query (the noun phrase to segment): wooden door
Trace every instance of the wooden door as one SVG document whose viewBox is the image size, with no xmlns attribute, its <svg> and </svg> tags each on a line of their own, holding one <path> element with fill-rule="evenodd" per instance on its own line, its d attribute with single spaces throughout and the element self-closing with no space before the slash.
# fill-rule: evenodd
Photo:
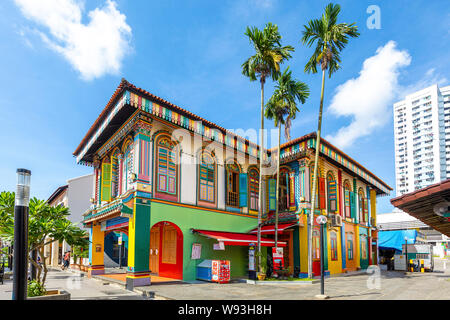
<svg viewBox="0 0 450 320">
<path fill-rule="evenodd" d="M 169 225 L 165 225 L 163 228 L 162 259 L 162 263 L 167 264 L 176 264 L 177 262 L 177 231 L 173 226 Z"/>
<path fill-rule="evenodd" d="M 150 238 L 150 269 L 152 273 L 158 274 L 159 272 L 159 255 L 161 250 L 160 249 L 160 226 L 156 226 L 151 229 Z"/>
</svg>

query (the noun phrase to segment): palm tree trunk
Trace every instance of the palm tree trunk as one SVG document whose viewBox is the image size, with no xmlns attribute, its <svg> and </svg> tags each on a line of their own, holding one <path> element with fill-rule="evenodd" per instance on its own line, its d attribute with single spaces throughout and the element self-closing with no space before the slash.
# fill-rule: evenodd
<svg viewBox="0 0 450 320">
<path fill-rule="evenodd" d="M 258 272 L 261 272 L 261 227 L 262 213 L 263 203 L 262 199 L 263 181 L 263 177 L 262 172 L 263 168 L 264 140 L 264 84 L 265 80 L 262 75 L 260 80 L 261 84 L 261 133 L 260 131 L 261 137 L 260 156 L 259 189 L 259 194 L 258 201 L 259 199 L 258 214 L 258 220 L 257 241 L 258 259 L 257 263 L 258 267 Z"/>
<path fill-rule="evenodd" d="M 275 223 L 275 246 L 277 249 L 278 241 L 278 225 L 279 205 L 279 193 L 280 173 L 280 143 L 281 127 L 281 123 L 279 120 L 278 127 L 278 151 L 277 155 L 278 159 L 277 164 L 277 174 L 276 195 L 276 202 Z"/>
<path fill-rule="evenodd" d="M 323 69 L 322 76 L 321 96 L 320 101 L 319 113 L 318 122 L 318 126 L 315 150 L 314 170 L 313 177 L 314 181 L 312 189 L 311 204 L 309 224 L 308 237 L 308 278 L 312 278 L 312 239 L 314 220 L 315 203 L 316 199 L 316 193 L 318 181 L 318 162 L 319 156 L 321 131 L 322 119 L 323 101 L 324 95 L 325 73 L 325 69 Z M 322 260 L 325 257 L 321 257 Z"/>
</svg>

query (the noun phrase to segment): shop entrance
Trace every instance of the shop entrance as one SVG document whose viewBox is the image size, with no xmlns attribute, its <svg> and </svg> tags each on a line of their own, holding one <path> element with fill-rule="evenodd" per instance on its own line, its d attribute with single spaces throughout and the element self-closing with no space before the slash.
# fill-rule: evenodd
<svg viewBox="0 0 450 320">
<path fill-rule="evenodd" d="M 179 227 L 172 223 L 168 222 L 160 222 L 151 227 L 150 238 L 150 248 L 149 263 L 152 273 L 159 276 L 178 279 L 182 279 L 183 253 L 183 235 Z"/>
</svg>

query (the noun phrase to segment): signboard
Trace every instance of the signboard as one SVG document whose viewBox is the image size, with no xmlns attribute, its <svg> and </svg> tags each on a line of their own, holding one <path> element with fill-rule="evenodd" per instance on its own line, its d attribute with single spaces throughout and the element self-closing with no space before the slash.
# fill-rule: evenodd
<svg viewBox="0 0 450 320">
<path fill-rule="evenodd" d="M 276 270 L 283 269 L 284 265 L 284 261 L 283 248 L 281 247 L 275 248 L 277 247 L 273 247 L 272 250 L 273 264 L 274 270 Z"/>
<path fill-rule="evenodd" d="M 220 241 L 221 242 L 215 243 L 213 245 L 213 250 L 225 250 L 225 248 L 224 243 Z"/>
<path fill-rule="evenodd" d="M 250 244 L 249 249 L 249 267 L 248 265 L 249 271 L 255 271 L 255 246 L 254 244 Z"/>
<path fill-rule="evenodd" d="M 399 271 L 406 271 L 406 260 L 405 262 L 406 256 L 404 255 L 394 255 L 394 270 Z"/>
<path fill-rule="evenodd" d="M 220 261 L 218 260 L 212 260 L 212 281 L 218 281 L 219 279 L 219 275 Z"/>
<path fill-rule="evenodd" d="M 195 260 L 196 259 L 200 259 L 201 255 L 201 244 L 197 243 L 193 243 L 192 248 L 192 250 L 191 259 Z"/>
<path fill-rule="evenodd" d="M 118 244 L 119 246 L 122 245 L 122 237 L 121 235 L 118 239 Z"/>
</svg>

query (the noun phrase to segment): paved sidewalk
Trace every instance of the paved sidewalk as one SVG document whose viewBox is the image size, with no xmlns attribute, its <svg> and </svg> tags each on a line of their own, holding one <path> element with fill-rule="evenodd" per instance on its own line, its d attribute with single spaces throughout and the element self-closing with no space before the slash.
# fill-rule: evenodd
<svg viewBox="0 0 450 320">
<path fill-rule="evenodd" d="M 69 292 L 72 300 L 143 300 L 144 298 L 140 293 L 131 292 L 113 284 L 105 284 L 104 282 L 97 280 L 88 278 L 81 273 L 57 270 L 52 270 L 47 273 L 46 289 L 62 289 Z M 12 300 L 12 280 L 5 280 L 4 285 L 0 285 L 0 300 Z"/>
<path fill-rule="evenodd" d="M 394 271 L 381 271 L 379 275 L 359 274 L 354 274 L 350 276 L 332 277 L 325 280 L 325 292 L 331 299 L 346 300 L 396 300 L 403 299 L 412 300 L 416 299 L 437 300 L 450 300 L 450 261 L 447 260 L 448 267 L 444 270 L 443 260 L 436 259 L 435 273 L 409 273 Z M 135 288 L 135 292 L 142 292 L 150 297 L 157 299 L 215 300 L 232 300 L 236 299 L 249 300 L 263 300 L 267 299 L 280 300 L 313 300 L 320 291 L 320 283 L 305 285 L 276 285 L 266 286 L 237 283 L 222 284 L 203 282 L 192 284 L 155 285 Z"/>
<path fill-rule="evenodd" d="M 133 300 L 152 299 L 201 300 L 313 300 L 320 291 L 320 283 L 295 285 L 291 284 L 266 285 L 256 285 L 241 283 L 220 284 L 197 281 L 193 283 L 156 283 L 150 286 L 135 288 L 135 292 L 126 291 L 124 286 L 110 281 L 104 277 L 99 277 L 107 280 L 89 279 L 78 271 L 69 271 L 53 270 L 48 273 L 47 289 L 63 289 L 71 293 L 73 299 L 120 300 L 118 299 Z M 435 273 L 409 273 L 394 271 L 382 271 L 378 274 L 364 274 L 326 278 L 325 292 L 331 299 L 346 300 L 396 300 L 400 299 L 413 300 L 417 299 L 434 300 L 450 300 L 450 260 L 446 260 L 446 269 L 442 259 L 435 259 Z M 4 286 L 0 285 L 0 299 L 11 300 L 12 280 L 6 280 Z"/>
</svg>

